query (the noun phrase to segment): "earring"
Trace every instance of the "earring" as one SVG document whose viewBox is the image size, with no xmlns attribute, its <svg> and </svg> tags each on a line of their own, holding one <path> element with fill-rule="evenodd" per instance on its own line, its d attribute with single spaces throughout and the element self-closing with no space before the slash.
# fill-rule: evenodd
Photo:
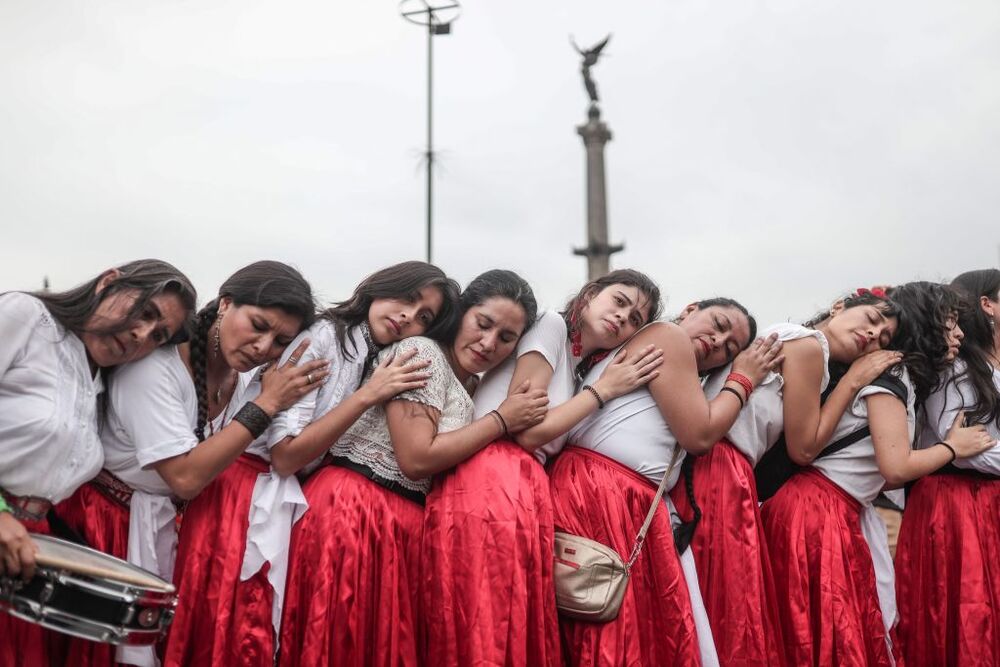
<svg viewBox="0 0 1000 667">
<path fill-rule="evenodd" d="M 217 354 L 219 353 L 221 348 L 220 337 L 220 328 L 223 315 L 224 314 L 220 313 L 217 319 L 216 324 L 214 328 L 213 339 L 213 351 Z"/>
</svg>

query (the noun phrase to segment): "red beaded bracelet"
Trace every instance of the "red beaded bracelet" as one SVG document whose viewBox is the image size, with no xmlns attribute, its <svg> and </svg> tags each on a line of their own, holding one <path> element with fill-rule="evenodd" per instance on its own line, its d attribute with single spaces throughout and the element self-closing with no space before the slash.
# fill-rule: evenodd
<svg viewBox="0 0 1000 667">
<path fill-rule="evenodd" d="M 726 381 L 733 381 L 740 385 L 744 390 L 746 394 L 748 400 L 754 388 L 754 385 L 748 377 L 742 374 L 734 372 L 732 372 L 727 376 Z"/>
</svg>

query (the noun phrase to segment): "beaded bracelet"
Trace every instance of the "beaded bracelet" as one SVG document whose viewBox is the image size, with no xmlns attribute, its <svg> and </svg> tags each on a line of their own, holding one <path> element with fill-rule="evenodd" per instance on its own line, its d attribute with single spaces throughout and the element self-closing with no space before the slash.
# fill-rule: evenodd
<svg viewBox="0 0 1000 667">
<path fill-rule="evenodd" d="M 746 376 L 742 374 L 734 372 L 730 372 L 725 381 L 732 381 L 740 385 L 744 390 L 746 394 L 746 399 L 748 400 L 754 388 L 753 382 Z"/>
<path fill-rule="evenodd" d="M 951 462 L 954 462 L 957 458 L 957 453 L 955 449 L 951 445 L 944 441 L 939 441 L 938 444 L 945 446 L 951 453 L 952 457 Z"/>
<path fill-rule="evenodd" d="M 583 385 L 582 389 L 590 392 L 594 396 L 597 401 L 599 409 L 603 409 L 605 406 L 605 402 L 598 392 L 595 388 L 588 384 L 587 385 Z"/>
<path fill-rule="evenodd" d="M 737 397 L 738 401 L 739 401 L 741 410 L 745 406 L 745 402 L 743 398 L 738 391 L 730 387 L 723 387 L 720 391 L 728 392 L 732 394 Z"/>
<path fill-rule="evenodd" d="M 243 425 L 251 434 L 253 439 L 257 439 L 266 431 L 272 420 L 272 418 L 261 408 L 253 402 L 248 402 L 234 415 L 233 420 Z"/>
</svg>

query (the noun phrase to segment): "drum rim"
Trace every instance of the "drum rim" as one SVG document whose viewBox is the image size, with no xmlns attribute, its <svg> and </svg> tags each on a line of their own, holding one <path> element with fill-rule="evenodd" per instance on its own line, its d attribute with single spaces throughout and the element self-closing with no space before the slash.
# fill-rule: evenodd
<svg viewBox="0 0 1000 667">
<path fill-rule="evenodd" d="M 176 595 L 176 589 L 173 584 L 158 575 L 125 560 L 90 547 L 49 535 L 31 533 L 32 539 L 41 542 L 46 542 L 63 546 L 89 554 L 99 559 L 108 561 L 110 565 L 118 566 L 128 571 L 156 580 L 163 584 L 160 588 L 115 580 L 110 578 L 103 578 L 102 581 L 109 581 L 117 587 L 132 591 L 138 592 L 143 596 L 150 595 L 154 597 Z M 66 568 L 51 568 L 62 570 L 78 577 L 94 577 Z"/>
</svg>

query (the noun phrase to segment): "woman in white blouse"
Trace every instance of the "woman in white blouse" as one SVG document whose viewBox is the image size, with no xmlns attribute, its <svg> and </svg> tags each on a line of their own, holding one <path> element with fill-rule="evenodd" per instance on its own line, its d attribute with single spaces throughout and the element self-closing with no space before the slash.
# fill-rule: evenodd
<svg viewBox="0 0 1000 667">
<path fill-rule="evenodd" d="M 594 383 L 595 395 L 587 391 L 573 395 L 577 367 L 597 362 L 660 313 L 659 287 L 643 273 L 620 269 L 585 285 L 561 313 L 544 312 L 519 341 L 516 354 L 485 376 L 474 396 L 476 418 L 489 414 L 525 382 L 548 391 L 551 408 L 542 422 L 515 435 L 503 437 L 436 479 L 426 504 L 422 576 L 423 615 L 428 631 L 424 664 L 508 664 L 561 665 L 553 575 L 554 532 L 550 494 L 544 464 L 560 452 L 569 429 L 605 402 L 626 393 L 655 377 L 660 355 L 652 346 L 619 356 Z"/>
<path fill-rule="evenodd" d="M 904 353 L 904 361 L 858 392 L 829 439 L 851 443 L 819 458 L 816 451 L 806 452 L 788 443 L 791 459 L 812 465 L 795 474 L 762 508 L 762 518 L 771 559 L 788 665 L 819 664 L 890 666 L 898 659 L 899 645 L 893 638 L 896 613 L 892 566 L 884 525 L 871 503 L 887 484 L 891 489 L 930 473 L 957 458 L 966 458 L 990 448 L 992 439 L 981 426 L 966 428 L 958 421 L 939 444 L 922 450 L 912 450 L 916 406 L 925 400 L 961 344 L 962 334 L 955 321 L 959 300 L 954 291 L 940 284 L 917 282 L 890 289 L 886 294 L 900 309 L 899 324 L 890 346 Z"/>
<path fill-rule="evenodd" d="M 526 283 L 513 272 L 494 270 L 475 278 L 462 294 L 459 325 L 439 343 L 424 337 L 410 337 L 381 351 L 380 361 L 417 350 L 419 358 L 428 361 L 426 386 L 403 392 L 384 405 L 370 407 L 331 448 L 328 460 L 303 486 L 311 509 L 294 525 L 279 654 L 279 665 L 417 665 L 422 639 L 418 587 L 424 500 L 433 474 L 452 467 L 481 449 L 503 432 L 503 422 L 512 431 L 520 431 L 543 419 L 547 402 L 544 390 L 521 390 L 492 413 L 474 421 L 469 387 L 476 374 L 490 370 L 512 354 L 519 338 L 535 318 L 535 301 Z"/>
<path fill-rule="evenodd" d="M 830 438 L 831 433 L 856 393 L 902 357 L 900 353 L 883 350 L 896 330 L 898 309 L 884 297 L 866 289 L 834 303 L 829 311 L 803 326 L 783 322 L 766 329 L 761 335 L 776 334 L 783 343 L 785 359 L 780 369 L 768 374 L 754 390 L 729 432 L 705 455 L 684 463 L 685 483 L 671 491 L 681 519 L 694 520 L 696 508 L 702 514 L 690 544 L 706 609 L 721 665 L 764 664 L 779 667 L 785 663 L 775 588 L 760 515 L 754 467 L 783 434 L 789 448 L 813 456 Z M 731 370 L 730 364 L 708 376 L 704 390 L 708 397 L 718 396 Z M 821 406 L 821 396 L 830 381 L 827 365 L 832 361 L 837 367 L 850 368 Z"/>
<path fill-rule="evenodd" d="M 161 345 L 174 341 L 184 333 L 183 324 L 195 304 L 195 291 L 189 280 L 173 266 L 157 260 L 138 260 L 107 271 L 92 280 L 66 292 L 29 294 L 13 292 L 0 295 L 0 451 L 0 492 L 11 510 L 0 512 L 0 574 L 33 576 L 35 548 L 26 531 L 49 532 L 46 516 L 53 504 L 62 500 L 101 469 L 103 454 L 98 435 L 101 418 L 98 397 L 104 386 L 105 369 L 142 358 Z M 46 634 L 39 628 L 0 613 L 0 664 L 45 664 L 48 659 Z"/>
<path fill-rule="evenodd" d="M 899 637 L 907 666 L 1000 665 L 1000 617 L 996 614 L 1000 595 L 1000 568 L 995 557 L 1000 551 L 1000 446 L 995 446 L 980 455 L 959 460 L 916 482 L 908 494 L 895 560 L 900 621 Z M 964 334 L 959 355 L 943 380 L 924 403 L 917 446 L 927 448 L 946 438 L 953 422 L 963 413 L 966 423 L 983 424 L 993 439 L 1000 437 L 1000 301 L 1000 269 L 985 269 L 962 273 L 950 284 L 961 291 L 969 307 L 960 314 L 957 323 Z"/>
</svg>

